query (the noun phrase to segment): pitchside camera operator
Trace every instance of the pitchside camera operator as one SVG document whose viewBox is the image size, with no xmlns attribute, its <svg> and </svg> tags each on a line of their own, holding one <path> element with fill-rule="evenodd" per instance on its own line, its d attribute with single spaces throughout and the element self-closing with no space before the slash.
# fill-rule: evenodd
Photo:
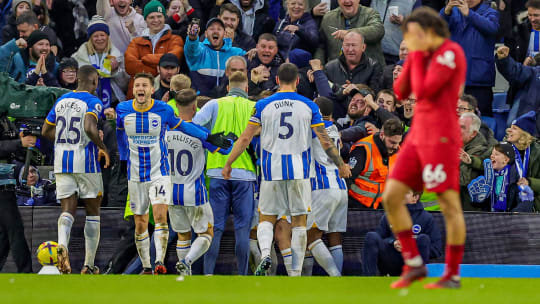
<svg viewBox="0 0 540 304">
<path fill-rule="evenodd" d="M 17 206 L 15 191 L 16 180 L 15 173 L 15 165 L 6 163 L 6 161 L 27 148 L 34 147 L 37 140 L 36 136 L 28 135 L 20 131 L 18 139 L 0 139 L 0 270 L 3 268 L 10 249 L 19 273 L 28 273 L 32 272 L 32 265 L 30 252 L 24 234 L 24 229 L 22 219 Z M 6 128 L 5 124 L 0 123 L 0 134 L 4 134 L 12 131 Z"/>
</svg>

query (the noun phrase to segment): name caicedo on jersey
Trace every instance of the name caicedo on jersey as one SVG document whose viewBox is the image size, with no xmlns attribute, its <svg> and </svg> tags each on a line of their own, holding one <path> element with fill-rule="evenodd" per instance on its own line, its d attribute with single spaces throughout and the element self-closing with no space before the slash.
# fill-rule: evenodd
<svg viewBox="0 0 540 304">
<path fill-rule="evenodd" d="M 68 109 L 74 110 L 75 112 L 80 113 L 82 110 L 80 102 L 81 104 L 81 102 L 77 100 L 64 100 L 64 102 L 58 104 L 56 108 L 56 112 L 59 114 L 65 113 Z"/>
</svg>

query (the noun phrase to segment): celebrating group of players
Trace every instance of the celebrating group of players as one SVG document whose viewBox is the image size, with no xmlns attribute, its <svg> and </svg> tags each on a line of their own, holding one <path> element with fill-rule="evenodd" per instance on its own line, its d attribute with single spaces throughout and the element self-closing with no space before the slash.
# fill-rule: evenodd
<svg viewBox="0 0 540 304">
<path fill-rule="evenodd" d="M 205 129 L 191 122 L 196 110 L 196 93 L 190 89 L 175 92 L 179 116 L 175 115 L 173 108 L 162 101 L 152 99 L 153 77 L 143 73 L 134 76 L 133 99 L 120 103 L 116 109 L 103 109 L 101 101 L 92 95 L 98 85 L 98 72 L 91 66 L 80 67 L 78 74 L 78 89 L 61 97 L 50 112 L 44 125 L 43 135 L 55 142 L 54 170 L 57 181 L 57 196 L 61 201 L 63 211 L 58 220 L 59 268 L 62 273 L 71 272 L 67 247 L 78 199 L 85 201 L 87 215 L 84 231 L 86 252 L 83 273 L 98 273 L 94 260 L 99 240 L 99 207 L 103 188 L 98 161 L 103 157 L 107 168 L 109 157 L 97 129 L 98 118 L 104 115 L 109 118 L 116 117 L 119 151 L 128 161 L 127 171 L 130 206 L 135 216 L 135 242 L 143 267 L 143 273 L 165 273 L 163 262 L 169 231 L 167 217 L 179 237 L 177 270 L 182 274 L 190 274 L 191 264 L 209 249 L 213 235 L 213 214 L 209 205 L 204 176 L 205 152 L 230 154 L 221 175 L 226 179 L 230 178 L 232 165 L 257 135 L 260 142 L 256 153 L 260 163 L 261 181 L 259 187 L 259 223 L 257 227 L 257 237 L 261 255 L 256 274 L 264 275 L 273 263 L 270 256 L 276 219 L 288 216 L 292 227 L 290 276 L 300 276 L 307 246 L 318 260 L 332 256 L 320 239 L 322 232 L 343 232 L 346 224 L 347 199 L 344 178 L 351 176 L 349 166 L 343 162 L 336 147 L 339 143 L 339 134 L 330 120 L 332 106 L 323 97 L 312 101 L 295 93 L 299 72 L 294 64 L 284 63 L 278 71 L 279 92 L 256 103 L 252 117 L 233 147 L 231 138 L 221 133 L 211 134 Z M 452 113 L 465 77 L 465 63 L 463 53 L 459 46 L 449 40 L 446 26 L 436 13 L 426 9 L 417 9 L 404 23 L 404 34 L 410 53 L 402 74 L 395 84 L 396 94 L 403 99 L 413 92 L 418 98 L 417 115 L 388 182 L 383 201 L 393 230 L 402 245 L 405 267 L 401 278 L 391 287 L 402 288 L 425 276 L 426 272 L 411 231 L 412 222 L 403 205 L 403 198 L 409 189 L 419 190 L 423 186 L 438 193 L 448 224 L 447 271 L 440 281 L 427 287 L 434 288 L 459 287 L 459 269 L 465 236 L 464 224 L 456 189 L 458 174 L 459 128 L 456 117 Z M 151 203 L 155 225 L 154 237 L 156 250 L 155 268 L 151 269 L 148 213 Z M 324 267 L 329 274 L 339 275 L 335 263 L 326 261 Z M 424 142 L 428 137 L 432 139 L 428 147 L 418 148 L 417 140 Z M 191 228 L 199 236 L 191 243 Z M 434 174 L 445 177 L 433 180 Z"/>
</svg>

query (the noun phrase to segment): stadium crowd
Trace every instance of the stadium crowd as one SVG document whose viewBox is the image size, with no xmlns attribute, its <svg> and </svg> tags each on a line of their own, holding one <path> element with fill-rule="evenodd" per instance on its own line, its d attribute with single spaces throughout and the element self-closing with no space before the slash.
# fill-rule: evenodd
<svg viewBox="0 0 540 304">
<path fill-rule="evenodd" d="M 1 28 L 0 67 L 14 81 L 28 85 L 76 90 L 78 67 L 93 65 L 99 73 L 96 95 L 101 100 L 106 113 L 119 113 L 118 104 L 134 97 L 135 75 L 144 72 L 154 76 L 152 99 L 167 101 L 179 116 L 177 98 L 183 90 L 191 88 L 196 91 L 197 114 L 192 117 L 193 122 L 212 131 L 241 135 L 251 115 L 255 102 L 272 95 L 279 89 L 278 70 L 283 63 L 293 63 L 299 70 L 298 93 L 311 100 L 324 96 L 330 103 L 319 103 L 322 116 L 337 127 L 341 157 L 350 166 L 352 175 L 347 181 L 349 208 L 370 210 L 382 208 L 381 197 L 386 179 L 415 114 L 415 95 L 399 102 L 391 88 L 407 60 L 408 49 L 403 40 L 401 24 L 414 9 L 425 5 L 435 9 L 448 24 L 452 40 L 460 44 L 465 53 L 468 68 L 463 94 L 457 102 L 456 112 L 446 114 L 459 117 L 462 138 L 463 148 L 460 154 L 460 194 L 464 210 L 495 212 L 540 212 L 540 141 L 540 42 L 540 0 L 430 0 L 211 0 L 0 0 L 0 24 Z M 238 274 L 248 274 L 250 254 L 260 260 L 257 235 L 252 222 L 255 215 L 259 159 L 256 145 L 252 144 L 238 160 L 228 181 L 221 174 L 227 160 L 227 155 L 209 154 L 206 161 L 209 200 L 214 216 L 213 237 L 204 258 L 204 274 L 213 274 L 226 221 L 231 212 L 234 217 Z M 111 166 L 102 169 L 104 190 L 102 206 L 127 207 L 126 216 L 132 228 L 125 233 L 105 272 L 122 274 L 135 254 L 136 225 L 129 210 L 127 161 L 123 156 L 115 118 L 101 117 L 97 126 L 111 158 Z M 53 184 L 40 174 L 38 166 L 53 164 L 53 146 L 45 137 L 22 134 L 20 139 L 9 139 L 12 143 L 1 147 L 18 166 L 17 204 L 21 206 L 59 205 Z M 400 261 L 399 246 L 383 219 L 377 231 L 369 233 L 363 255 L 364 273 L 373 275 L 384 272 L 398 275 L 401 266 L 386 261 L 377 271 L 377 254 L 390 249 L 394 250 L 380 258 Z M 424 260 L 442 255 L 440 234 L 426 210 L 439 210 L 435 193 L 410 193 L 409 211 L 425 225 L 419 242 Z M 340 232 L 328 233 L 328 248 L 338 269 L 330 268 L 329 274 L 341 273 L 342 253 Z M 4 136 L 11 128 L 17 135 L 23 124 L 42 125 L 46 117 L 35 117 L 31 121 L 14 119 L 0 120 Z M 284 258 L 290 251 L 290 240 L 277 231 L 291 229 L 286 222 L 276 224 L 275 238 Z M 22 177 L 24 159 L 25 149 L 34 145 L 40 150 L 27 175 Z M 497 71 L 510 84 L 507 92 L 494 92 Z M 184 240 L 175 240 L 176 234 L 172 229 L 167 244 L 178 247 Z M 317 241 L 308 237 L 308 249 L 317 250 Z M 128 272 L 141 272 L 142 265 L 130 265 Z M 449 56 L 441 59 L 449 65 L 454 59 Z M 163 226 L 156 222 L 155 233 Z M 436 167 L 431 178 L 438 178 Z"/>
</svg>

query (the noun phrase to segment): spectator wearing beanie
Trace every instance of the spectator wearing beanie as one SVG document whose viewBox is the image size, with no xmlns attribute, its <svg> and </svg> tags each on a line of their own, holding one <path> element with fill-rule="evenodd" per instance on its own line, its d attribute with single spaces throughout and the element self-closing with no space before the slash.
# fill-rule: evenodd
<svg viewBox="0 0 540 304">
<path fill-rule="evenodd" d="M 58 76 L 58 80 L 60 87 L 71 90 L 75 90 L 77 87 L 77 80 L 78 62 L 73 58 L 65 58 L 59 63 Z"/>
<path fill-rule="evenodd" d="M 88 26 L 88 34 L 89 40 L 82 45 L 72 57 L 77 60 L 79 66 L 88 65 L 93 65 L 98 70 L 99 76 L 99 83 L 96 91 L 97 95 L 102 101 L 105 109 L 118 102 L 126 99 L 125 93 L 129 80 L 124 68 L 124 56 L 112 43 L 109 35 L 110 31 L 109 26 L 101 16 L 96 15 L 92 19 Z"/>
<path fill-rule="evenodd" d="M 157 67 L 161 56 L 165 53 L 169 53 L 174 54 L 180 61 L 183 57 L 184 49 L 183 51 L 184 42 L 182 38 L 173 34 L 169 25 L 165 23 L 165 8 L 158 0 L 151 0 L 144 8 L 143 14 L 148 27 L 143 32 L 141 37 L 134 38 L 126 50 L 125 55 L 126 71 L 131 77 L 140 72 L 152 73 L 153 77 L 157 75 Z M 133 97 L 132 89 L 133 81 L 130 82 L 127 94 L 129 99 Z"/>
<path fill-rule="evenodd" d="M 297 86 L 297 93 L 306 97 L 306 98 L 313 99 L 317 96 L 315 83 L 310 83 L 308 73 L 311 68 L 309 61 L 313 58 L 309 52 L 302 49 L 291 49 L 288 53 L 287 61 L 294 64 L 298 67 L 299 73 L 299 82 Z"/>
<path fill-rule="evenodd" d="M 137 13 L 135 9 L 131 6 L 132 0 L 122 0 L 114 1 L 112 7 L 109 0 L 97 0 L 96 6 L 97 14 L 103 16 L 110 28 L 110 38 L 112 42 L 118 49 L 121 53 L 125 53 L 129 44 L 133 38 L 141 36 L 144 29 L 146 29 L 146 24 L 142 15 Z"/>
<path fill-rule="evenodd" d="M 51 51 L 50 42 L 48 35 L 38 30 L 34 30 L 27 40 L 27 49 L 22 54 L 23 59 L 26 69 L 26 79 L 25 83 L 30 85 L 47 86 L 59 87 L 57 79 L 58 63 L 55 56 Z"/>
<path fill-rule="evenodd" d="M 32 0 L 13 0 L 11 3 L 12 12 L 10 16 L 9 16 L 7 20 L 7 24 L 2 28 L 2 45 L 14 38 L 18 38 L 19 34 L 17 30 L 16 22 L 16 18 L 24 12 L 32 10 Z"/>
</svg>

